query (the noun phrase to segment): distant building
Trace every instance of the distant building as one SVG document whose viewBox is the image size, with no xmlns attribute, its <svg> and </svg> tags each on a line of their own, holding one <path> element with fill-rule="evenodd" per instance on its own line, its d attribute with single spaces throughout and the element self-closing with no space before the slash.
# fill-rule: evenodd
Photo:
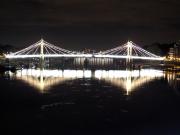
<svg viewBox="0 0 180 135">
<path fill-rule="evenodd" d="M 168 57 L 170 60 L 173 60 L 174 56 L 174 48 L 170 48 L 169 50 Z"/>
<path fill-rule="evenodd" d="M 180 43 L 176 43 L 174 46 L 174 57 L 176 61 L 180 61 Z"/>
<path fill-rule="evenodd" d="M 171 60 L 173 60 L 180 61 L 180 42 L 175 44 L 174 43 L 174 47 L 169 48 L 168 58 Z"/>
</svg>

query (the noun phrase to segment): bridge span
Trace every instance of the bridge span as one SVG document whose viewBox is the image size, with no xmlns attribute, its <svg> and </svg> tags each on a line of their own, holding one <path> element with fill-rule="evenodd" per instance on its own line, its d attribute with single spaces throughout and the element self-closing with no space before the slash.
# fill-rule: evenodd
<svg viewBox="0 0 180 135">
<path fill-rule="evenodd" d="M 42 39 L 41 40 L 30 46 L 26 48 L 16 52 L 8 54 L 5 55 L 6 58 L 10 59 L 29 58 L 42 58 L 40 59 L 49 58 L 63 57 L 68 58 L 105 58 L 122 59 L 126 59 L 127 61 L 131 61 L 131 59 L 153 60 L 160 61 L 164 60 L 164 58 L 156 55 L 145 50 L 131 41 L 129 41 L 123 45 L 115 48 L 104 51 L 103 51 L 96 53 L 91 53 L 87 54 L 74 51 L 70 51 L 56 46 L 47 42 Z"/>
</svg>

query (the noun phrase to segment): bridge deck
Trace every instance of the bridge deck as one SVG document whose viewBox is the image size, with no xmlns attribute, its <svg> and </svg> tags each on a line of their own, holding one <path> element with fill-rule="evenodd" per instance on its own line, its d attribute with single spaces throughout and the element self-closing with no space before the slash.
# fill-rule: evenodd
<svg viewBox="0 0 180 135">
<path fill-rule="evenodd" d="M 150 57 L 134 56 L 128 56 L 112 55 L 105 55 L 99 54 L 95 55 L 91 54 L 44 54 L 43 57 L 48 58 L 61 58 L 65 57 L 70 58 L 94 58 L 92 57 L 97 58 L 108 58 L 123 59 L 132 58 L 130 59 L 135 59 L 150 60 L 164 60 L 164 58 L 162 57 L 156 57 L 158 58 Z M 21 58 L 40 58 L 43 56 L 39 54 L 40 55 L 6 55 L 6 58 L 12 59 Z"/>
</svg>

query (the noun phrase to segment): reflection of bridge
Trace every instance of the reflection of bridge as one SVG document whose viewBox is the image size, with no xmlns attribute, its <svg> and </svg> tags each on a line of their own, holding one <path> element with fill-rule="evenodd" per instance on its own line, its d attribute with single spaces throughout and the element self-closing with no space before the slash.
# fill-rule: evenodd
<svg viewBox="0 0 180 135">
<path fill-rule="evenodd" d="M 22 50 L 18 51 L 17 52 L 5 55 L 5 57 L 10 59 L 17 58 L 39 58 L 43 59 L 47 57 L 49 58 L 54 57 L 68 57 L 77 58 L 77 57 L 89 58 L 93 57 L 94 58 L 112 58 L 121 59 L 119 58 L 125 59 L 128 61 L 132 60 L 130 59 L 135 59 L 154 60 L 163 60 L 163 58 L 154 54 L 151 53 L 141 48 L 135 44 L 131 41 L 129 41 L 125 44 L 121 46 L 108 50 L 101 52 L 93 54 L 88 54 L 80 53 L 73 51 L 66 50 L 51 44 L 41 39 L 41 40 L 34 44 Z"/>
<path fill-rule="evenodd" d="M 105 80 L 106 82 L 110 82 L 111 84 L 122 88 L 126 90 L 127 95 L 132 91 L 148 82 L 154 80 L 152 79 L 158 78 L 163 76 L 163 72 L 158 70 L 136 70 L 132 71 L 122 70 L 111 70 L 107 71 L 103 70 L 97 70 L 93 72 L 94 71 L 88 70 L 38 70 L 30 69 L 28 70 L 21 70 L 17 71 L 16 76 L 16 78 L 22 80 L 26 82 L 43 92 L 46 90 L 50 89 L 51 86 L 65 82 L 65 81 L 74 79 L 79 78 L 94 78 L 102 80 Z"/>
<path fill-rule="evenodd" d="M 91 71 L 87 70 L 86 71 L 78 70 L 63 70 L 65 71 L 59 70 L 41 70 L 29 69 L 27 70 L 18 70 L 16 74 L 16 78 L 24 81 L 29 83 L 32 87 L 33 86 L 38 89 L 42 92 L 45 90 L 47 90 L 51 88 L 49 87 L 56 85 L 56 84 L 60 84 L 68 80 L 70 80 L 75 78 L 79 78 L 86 77 L 84 78 L 91 77 Z"/>
<path fill-rule="evenodd" d="M 129 95 L 130 92 L 135 90 L 136 89 L 153 80 L 157 78 L 163 77 L 163 71 L 150 69 L 151 70 L 146 69 L 148 70 L 143 69 L 145 70 L 132 70 L 134 71 L 124 70 L 125 71 L 121 70 L 103 71 L 100 70 L 96 71 L 96 77 L 107 82 L 109 82 L 113 85 L 120 87 L 126 90 L 126 94 Z"/>
</svg>

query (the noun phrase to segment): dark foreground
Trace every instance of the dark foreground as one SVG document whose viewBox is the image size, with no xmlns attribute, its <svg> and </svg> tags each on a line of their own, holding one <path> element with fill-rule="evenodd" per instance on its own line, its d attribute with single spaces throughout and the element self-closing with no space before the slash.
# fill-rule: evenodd
<svg viewBox="0 0 180 135">
<path fill-rule="evenodd" d="M 176 83 L 174 84 L 169 84 L 166 78 L 162 77 L 143 84 L 138 87 L 128 95 L 124 89 L 106 81 L 93 78 L 79 78 L 65 81 L 65 82 L 52 86 L 43 94 L 35 88 L 20 80 L 12 79 L 3 75 L 0 78 L 0 89 L 1 121 L 1 134 L 7 134 L 30 135 L 34 134 L 41 135 L 53 135 L 60 134 L 58 135 L 69 134 L 105 134 L 109 135 L 113 134 L 117 135 L 122 134 L 141 134 L 150 135 L 154 134 L 176 135 L 180 135 L 180 110 L 179 81 L 171 81 Z"/>
</svg>

